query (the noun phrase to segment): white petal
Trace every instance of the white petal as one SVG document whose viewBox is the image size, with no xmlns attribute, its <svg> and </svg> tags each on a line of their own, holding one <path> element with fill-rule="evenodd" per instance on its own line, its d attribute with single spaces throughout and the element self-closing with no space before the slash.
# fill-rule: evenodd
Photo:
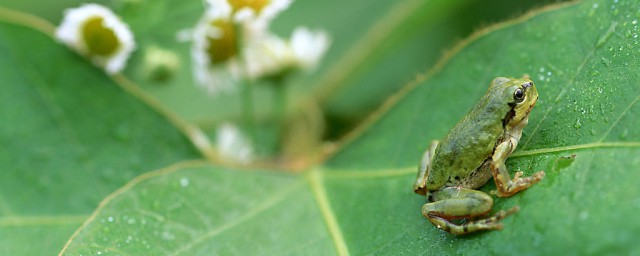
<svg viewBox="0 0 640 256">
<path fill-rule="evenodd" d="M 294 30 L 291 41 L 291 46 L 298 62 L 304 69 L 311 69 L 315 67 L 330 45 L 330 41 L 327 34 L 321 31 L 313 32 L 304 27 L 299 27 Z"/>
<path fill-rule="evenodd" d="M 312 32 L 306 28 L 300 27 L 295 30 L 290 41 L 285 41 L 274 35 L 266 35 L 246 47 L 245 51 L 245 55 L 247 66 L 247 74 L 253 79 L 265 76 L 274 75 L 292 69 L 310 69 L 314 68 L 329 47 L 329 39 L 325 32 Z"/>
<path fill-rule="evenodd" d="M 246 67 L 248 76 L 254 79 L 264 76 L 272 75 L 278 73 L 284 68 L 291 66 L 293 59 L 292 60 L 293 55 L 288 45 L 288 43 L 277 37 L 272 35 L 270 35 L 254 42 L 245 48 Z"/>
<path fill-rule="evenodd" d="M 281 12 L 285 10 L 289 7 L 292 2 L 291 0 L 271 0 L 269 4 L 263 8 L 260 14 L 260 19 L 264 19 L 265 20 L 270 21 L 274 18 Z"/>
<path fill-rule="evenodd" d="M 247 7 L 237 10 L 234 14 L 234 21 L 235 21 L 243 25 L 247 33 L 244 38 L 257 38 L 262 36 L 267 33 L 268 27 L 271 21 L 281 12 L 287 9 L 290 5 L 292 1 L 290 0 L 270 0 L 268 4 L 261 9 L 260 13 L 256 13 L 254 9 Z"/>
</svg>

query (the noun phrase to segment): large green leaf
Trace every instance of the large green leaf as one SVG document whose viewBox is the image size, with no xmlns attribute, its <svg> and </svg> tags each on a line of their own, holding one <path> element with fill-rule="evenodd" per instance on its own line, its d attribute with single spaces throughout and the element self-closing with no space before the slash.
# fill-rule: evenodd
<svg viewBox="0 0 640 256">
<path fill-rule="evenodd" d="M 50 37 L 32 29 L 0 22 L 0 75 L 2 82 L 0 97 L 0 142 L 2 149 L 0 158 L 0 255 L 46 255 L 59 250 L 67 239 L 80 225 L 104 197 L 136 176 L 177 161 L 200 157 L 186 138 L 162 116 L 119 88 L 111 79 L 63 46 L 56 43 Z"/>
<path fill-rule="evenodd" d="M 311 251 L 330 252 L 333 248 L 330 237 L 322 221 L 322 214 L 314 204 L 313 195 L 304 179 L 298 175 L 258 170 L 231 170 L 196 162 L 185 162 L 138 178 L 109 197 L 70 244 L 65 253 L 70 255 L 120 254 L 140 253 L 151 255 L 271 254 L 298 254 Z"/>
<path fill-rule="evenodd" d="M 522 254 L 624 254 L 640 250 L 636 240 L 640 233 L 640 224 L 635 215 L 640 207 L 637 182 L 640 163 L 640 111 L 639 60 L 638 1 L 586 1 L 539 12 L 487 30 L 467 40 L 458 51 L 388 102 L 377 115 L 344 143 L 339 151 L 325 163 L 300 174 L 283 174 L 260 170 L 241 170 L 195 163 L 186 163 L 140 177 L 107 198 L 69 242 L 63 254 L 94 254 L 110 252 L 117 254 L 325 254 Z M 536 83 L 540 96 L 518 150 L 506 163 L 512 171 L 521 170 L 528 174 L 540 169 L 548 174 L 542 182 L 511 198 L 496 199 L 495 210 L 519 206 L 523 210 L 503 221 L 506 229 L 457 238 L 437 229 L 421 216 L 420 209 L 425 200 L 411 191 L 417 161 L 430 140 L 442 137 L 466 112 L 484 92 L 494 76 L 519 76 L 529 74 Z M 482 190 L 495 188 L 491 183 Z"/>
</svg>

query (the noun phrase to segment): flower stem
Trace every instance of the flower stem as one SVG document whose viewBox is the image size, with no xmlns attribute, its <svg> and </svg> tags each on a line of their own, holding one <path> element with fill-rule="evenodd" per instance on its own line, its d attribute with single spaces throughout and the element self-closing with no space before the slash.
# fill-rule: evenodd
<svg viewBox="0 0 640 256">
<path fill-rule="evenodd" d="M 253 87 L 252 82 L 248 79 L 243 79 L 242 84 L 242 102 L 243 118 L 247 128 L 250 141 L 254 142 L 256 141 L 255 118 L 253 99 Z"/>
<path fill-rule="evenodd" d="M 276 134 L 277 142 L 277 150 L 280 154 L 285 153 L 281 151 L 284 149 L 285 138 L 286 140 L 285 134 L 288 125 L 287 108 L 287 98 L 288 88 L 286 85 L 286 76 L 278 76 L 271 79 L 271 83 L 273 90 L 273 117 L 276 124 L 277 129 Z"/>
<path fill-rule="evenodd" d="M 281 123 L 284 123 L 286 118 L 287 106 L 287 89 L 285 85 L 286 84 L 281 83 L 274 86 L 274 115 L 277 121 Z"/>
</svg>

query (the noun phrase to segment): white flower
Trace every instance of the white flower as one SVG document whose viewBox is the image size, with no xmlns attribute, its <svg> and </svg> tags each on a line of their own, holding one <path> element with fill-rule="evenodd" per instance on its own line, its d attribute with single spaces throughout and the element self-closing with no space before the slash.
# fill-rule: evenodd
<svg viewBox="0 0 640 256">
<path fill-rule="evenodd" d="M 76 8 L 65 10 L 65 15 L 63 21 L 57 29 L 55 34 L 57 39 L 76 51 L 81 54 L 86 56 L 96 65 L 104 68 L 106 72 L 111 74 L 119 72 L 124 68 L 125 64 L 131 53 L 135 48 L 135 44 L 133 36 L 127 25 L 122 22 L 112 11 L 105 7 L 97 4 L 86 4 Z"/>
<path fill-rule="evenodd" d="M 232 13 L 234 21 L 242 23 L 249 26 L 251 30 L 263 31 L 267 28 L 269 23 L 282 11 L 288 8 L 292 1 L 290 0 L 207 0 L 208 6 L 215 8 L 219 6 L 228 6 L 232 9 Z"/>
<path fill-rule="evenodd" d="M 238 52 L 237 33 L 235 25 L 231 22 L 231 7 L 227 5 L 221 5 L 208 9 L 193 30 L 192 35 L 192 58 L 194 62 L 194 75 L 198 84 L 206 89 L 212 94 L 233 88 L 237 81 L 239 74 Z"/>
<path fill-rule="evenodd" d="M 329 37 L 326 33 L 319 31 L 315 33 L 304 27 L 300 27 L 295 29 L 290 40 L 286 41 L 276 36 L 272 35 L 265 36 L 263 40 L 257 40 L 247 47 L 245 54 L 248 76 L 254 79 L 267 76 L 277 76 L 292 70 L 298 69 L 309 70 L 315 67 L 328 48 L 330 43 Z"/>
<path fill-rule="evenodd" d="M 251 146 L 250 142 L 242 133 L 237 127 L 229 123 L 225 123 L 218 127 L 217 134 L 217 148 L 221 156 L 236 161 L 240 163 L 248 163 L 253 160 L 254 156 L 253 150 Z"/>
</svg>

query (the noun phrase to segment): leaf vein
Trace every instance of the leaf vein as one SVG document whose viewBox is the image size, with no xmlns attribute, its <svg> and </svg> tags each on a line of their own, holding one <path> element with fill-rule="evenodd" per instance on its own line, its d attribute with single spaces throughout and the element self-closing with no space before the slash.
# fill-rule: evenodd
<svg viewBox="0 0 640 256">
<path fill-rule="evenodd" d="M 320 169 L 312 169 L 307 176 L 308 182 L 310 183 L 312 191 L 316 200 L 315 200 L 319 207 L 328 229 L 332 237 L 338 255 L 349 255 L 348 247 L 342 233 L 334 212 L 331 207 L 326 191 L 322 183 L 322 178 Z"/>
<path fill-rule="evenodd" d="M 381 178 L 394 177 L 415 174 L 417 170 L 415 166 L 400 168 L 383 170 L 367 171 L 325 170 L 323 178 L 336 179 L 358 179 Z M 597 142 L 591 143 L 557 147 L 518 151 L 517 151 L 509 157 L 511 158 L 544 154 L 549 153 L 553 153 L 565 151 L 586 149 L 607 148 L 640 148 L 640 141 L 633 141 L 631 142 Z"/>
</svg>

